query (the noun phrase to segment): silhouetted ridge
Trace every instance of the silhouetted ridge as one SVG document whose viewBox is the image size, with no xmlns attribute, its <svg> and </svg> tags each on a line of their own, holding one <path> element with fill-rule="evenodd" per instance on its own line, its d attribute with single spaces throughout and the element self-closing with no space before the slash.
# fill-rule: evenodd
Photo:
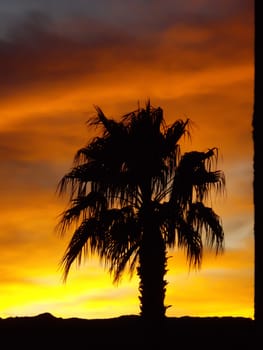
<svg viewBox="0 0 263 350">
<path fill-rule="evenodd" d="M 55 316 L 54 316 L 50 313 L 43 313 L 38 315 L 34 317 L 37 319 L 46 320 L 50 320 L 56 318 Z"/>
<path fill-rule="evenodd" d="M 87 345 L 87 349 L 103 349 L 107 348 L 122 349 L 164 349 L 169 346 L 182 349 L 199 348 L 203 350 L 208 349 L 232 349 L 255 349 L 256 337 L 255 323 L 251 318 L 235 317 L 168 317 L 162 320 L 153 321 L 145 320 L 141 316 L 131 315 L 126 315 L 114 318 L 104 319 L 58 318 L 49 313 L 45 313 L 32 317 L 12 317 L 5 319 L 0 319 L 0 333 L 2 344 L 8 344 L 7 348 L 12 349 L 23 346 L 27 349 L 64 349 Z"/>
</svg>

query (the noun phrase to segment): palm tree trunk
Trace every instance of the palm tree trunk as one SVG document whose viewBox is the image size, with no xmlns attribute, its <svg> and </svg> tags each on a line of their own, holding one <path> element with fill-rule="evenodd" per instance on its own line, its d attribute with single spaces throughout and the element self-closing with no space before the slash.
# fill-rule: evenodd
<svg viewBox="0 0 263 350">
<path fill-rule="evenodd" d="M 166 272 L 167 261 L 165 244 L 158 227 L 153 227 L 153 224 L 148 224 L 144 232 L 139 253 L 139 265 L 137 272 L 140 279 L 139 287 L 140 297 L 139 295 L 141 316 L 148 320 L 159 320 L 164 318 L 166 309 L 164 302 L 166 289 L 165 287 L 167 283 L 164 279 Z"/>
</svg>

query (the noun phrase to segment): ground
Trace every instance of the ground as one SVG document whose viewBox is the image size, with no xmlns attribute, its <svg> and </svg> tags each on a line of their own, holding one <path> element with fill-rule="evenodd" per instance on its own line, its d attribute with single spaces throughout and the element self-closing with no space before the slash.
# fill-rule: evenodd
<svg viewBox="0 0 263 350">
<path fill-rule="evenodd" d="M 167 318 L 161 322 L 145 321 L 138 316 L 124 316 L 108 319 L 85 319 L 71 318 L 67 319 L 57 318 L 48 313 L 32 317 L 19 317 L 0 319 L 0 338 L 6 349 L 15 349 L 23 347 L 27 349 L 76 349 L 80 347 L 90 349 L 137 349 L 172 349 L 213 349 L 231 350 L 246 349 L 261 349 L 260 330 L 256 329 L 255 322 L 251 319 L 239 317 L 221 317 L 197 318 L 193 317 Z"/>
</svg>

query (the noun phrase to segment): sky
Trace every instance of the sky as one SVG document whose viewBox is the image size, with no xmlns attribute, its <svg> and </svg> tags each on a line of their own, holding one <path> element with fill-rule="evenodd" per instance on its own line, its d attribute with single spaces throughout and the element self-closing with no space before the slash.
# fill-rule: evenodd
<svg viewBox="0 0 263 350">
<path fill-rule="evenodd" d="M 96 135 L 96 130 L 88 128 L 86 121 L 95 114 L 94 104 L 100 106 L 106 115 L 116 119 L 144 104 L 148 98 L 153 106 L 162 108 L 168 125 L 178 119 L 190 118 L 193 123 L 191 142 L 186 140 L 181 142 L 182 153 L 187 150 L 203 151 L 213 147 L 219 147 L 218 168 L 224 171 L 226 178 L 226 191 L 224 196 L 213 198 L 212 207 L 222 219 L 225 235 L 225 252 L 219 255 L 205 248 L 201 270 L 189 271 L 184 252 L 176 250 L 169 251 L 166 300 L 167 316 L 241 316 L 253 318 L 254 277 L 253 204 L 253 151 L 252 128 L 254 66 L 253 49 L 254 31 L 253 0 L 99 0 L 93 1 L 85 0 L 2 0 L 0 4 L 0 161 L 0 317 L 29 316 L 49 312 L 57 317 L 106 318 L 139 313 L 138 280 L 136 275 L 131 279 L 127 273 L 118 285 L 112 284 L 112 279 L 96 256 L 90 257 L 82 266 L 73 265 L 66 283 L 63 283 L 60 262 L 70 238 L 70 233 L 62 238 L 54 231 L 60 214 L 67 206 L 67 198 L 57 197 L 56 190 L 58 182 L 71 167 L 75 153 Z"/>
</svg>

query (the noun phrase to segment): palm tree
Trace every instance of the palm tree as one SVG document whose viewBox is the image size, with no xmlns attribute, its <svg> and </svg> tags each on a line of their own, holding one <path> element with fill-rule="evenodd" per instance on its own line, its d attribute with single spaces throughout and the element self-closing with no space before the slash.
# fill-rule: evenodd
<svg viewBox="0 0 263 350">
<path fill-rule="evenodd" d="M 178 142 L 182 136 L 189 135 L 190 120 L 177 120 L 171 126 L 166 125 L 161 108 L 154 108 L 147 100 L 145 108 L 140 108 L 123 116 L 120 121 L 107 118 L 99 107 L 95 106 L 97 114 L 95 118 L 89 120 L 88 124 L 102 127 L 102 134 L 94 139 L 83 148 L 77 151 L 72 169 L 62 178 L 58 185 L 59 194 L 69 191 L 70 195 L 69 207 L 61 215 L 59 230 L 63 235 L 73 223 L 77 224 L 73 235 L 61 263 L 66 281 L 71 265 L 76 260 L 79 264 L 86 255 L 97 254 L 113 275 L 114 283 L 119 280 L 126 266 L 132 275 L 136 267 L 139 278 L 140 306 L 141 316 L 147 319 L 161 319 L 165 316 L 166 308 L 164 302 L 167 281 L 163 278 L 167 271 L 167 249 L 175 246 L 185 249 L 190 266 L 200 267 L 203 250 L 203 234 L 210 247 L 215 246 L 217 252 L 223 249 L 224 234 L 220 219 L 211 208 L 204 205 L 211 189 L 223 190 L 225 185 L 224 175 L 222 171 L 213 171 L 212 167 L 217 157 L 217 148 L 212 148 L 205 152 L 189 152 L 181 156 Z"/>
</svg>

